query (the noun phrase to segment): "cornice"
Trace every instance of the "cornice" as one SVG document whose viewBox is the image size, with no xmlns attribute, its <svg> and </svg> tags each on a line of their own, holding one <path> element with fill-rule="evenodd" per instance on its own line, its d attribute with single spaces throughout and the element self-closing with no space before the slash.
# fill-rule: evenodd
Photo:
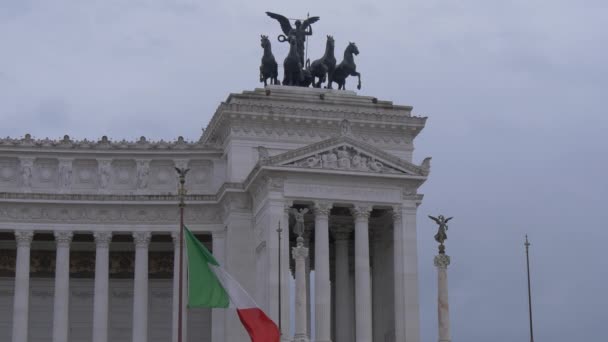
<svg viewBox="0 0 608 342">
<path fill-rule="evenodd" d="M 375 98 L 337 92 L 333 90 L 298 90 L 270 87 L 240 94 L 231 94 L 226 101 L 220 104 L 201 138 L 201 142 L 213 146 L 224 140 L 226 134 L 224 126 L 229 122 L 268 122 L 273 124 L 286 125 L 310 124 L 317 122 L 325 126 L 329 121 L 339 124 L 341 120 L 348 119 L 361 128 L 368 127 L 376 130 L 384 128 L 391 129 L 399 128 L 410 130 L 414 137 L 425 125 L 426 117 L 411 116 L 411 106 L 397 106 L 387 101 L 379 101 Z M 274 96 L 278 89 L 282 96 Z M 318 93 L 323 93 L 323 100 Z"/>
<path fill-rule="evenodd" d="M 221 153 L 221 151 L 211 146 L 207 146 L 200 141 L 194 142 L 186 141 L 182 136 L 173 141 L 167 141 L 163 140 L 155 141 L 148 140 L 143 136 L 137 141 L 128 141 L 126 140 L 114 141 L 104 136 L 99 141 L 94 141 L 85 139 L 81 140 L 73 140 L 66 134 L 63 139 L 55 140 L 47 138 L 43 139 L 39 139 L 33 138 L 30 134 L 26 134 L 23 138 L 0 138 L 0 150 L 37 151 L 45 151 L 61 153 L 119 153 L 125 151 L 132 153 L 161 153 L 165 151 L 171 151 L 171 153 L 186 153 L 199 152 Z"/>
</svg>

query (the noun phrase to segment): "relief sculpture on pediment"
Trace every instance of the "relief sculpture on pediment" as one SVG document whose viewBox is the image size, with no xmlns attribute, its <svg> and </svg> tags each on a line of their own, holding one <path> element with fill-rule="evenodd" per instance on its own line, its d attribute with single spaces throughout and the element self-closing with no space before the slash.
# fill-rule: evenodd
<svg viewBox="0 0 608 342">
<path fill-rule="evenodd" d="M 385 173 L 402 173 L 402 172 L 383 163 L 377 160 L 373 157 L 359 151 L 353 147 L 344 145 L 340 147 L 329 150 L 288 164 L 285 166 L 295 166 L 309 168 L 333 169 L 359 171 Z"/>
</svg>

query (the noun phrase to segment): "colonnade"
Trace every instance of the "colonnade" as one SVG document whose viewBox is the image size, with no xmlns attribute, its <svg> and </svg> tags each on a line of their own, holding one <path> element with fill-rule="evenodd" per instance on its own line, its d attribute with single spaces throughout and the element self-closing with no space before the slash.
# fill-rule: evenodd
<svg viewBox="0 0 608 342">
<path fill-rule="evenodd" d="M 329 219 L 332 203 L 320 201 L 312 205 L 314 220 L 314 298 L 310 298 L 310 306 L 314 305 L 315 336 L 310 336 L 312 342 L 332 342 L 332 303 L 336 305 L 334 333 L 335 342 L 374 342 L 372 311 L 372 276 L 370 264 L 370 216 L 375 205 L 369 204 L 353 204 L 348 208 L 355 224 L 352 229 L 343 225 L 329 228 Z M 405 209 L 401 206 L 388 207 L 380 205 L 392 221 L 392 227 L 382 227 L 392 232 L 393 264 L 393 283 L 386 286 L 392 293 L 379 293 L 394 298 L 394 307 L 388 317 L 394 317 L 393 330 L 390 334 L 394 341 L 419 341 L 417 269 L 417 262 L 415 220 L 416 207 Z M 330 234 L 334 237 L 335 297 L 332 301 L 330 274 Z M 354 284 L 350 278 L 350 267 L 349 244 L 354 231 Z M 354 307 L 351 288 L 354 285 Z M 404 212 L 409 220 L 403 220 Z M 354 322 L 352 315 L 354 309 Z"/>
<path fill-rule="evenodd" d="M 54 231 L 56 247 L 55 278 L 52 336 L 52 342 L 67 342 L 69 338 L 69 326 L 70 268 L 70 247 L 74 233 L 70 231 Z M 34 235 L 34 231 L 20 230 L 14 232 L 17 244 L 15 275 L 15 284 L 13 302 L 12 342 L 28 342 L 30 262 L 30 253 L 31 245 Z M 102 231 L 95 231 L 93 235 L 95 243 L 95 266 L 92 337 L 92 342 L 108 342 L 109 286 L 109 249 L 112 238 L 112 232 Z M 149 246 L 151 238 L 151 232 L 143 231 L 132 232 L 135 252 L 132 335 L 132 342 L 148 342 L 148 270 Z M 174 248 L 173 283 L 173 333 L 177 328 L 177 312 L 178 308 L 176 287 L 179 282 L 178 262 L 179 240 L 177 234 L 172 234 Z M 186 311 L 184 306 L 184 320 L 186 320 Z"/>
</svg>

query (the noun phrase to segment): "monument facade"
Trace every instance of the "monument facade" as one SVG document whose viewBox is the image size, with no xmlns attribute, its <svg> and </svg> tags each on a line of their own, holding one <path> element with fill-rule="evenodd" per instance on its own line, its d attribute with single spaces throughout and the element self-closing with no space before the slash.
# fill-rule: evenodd
<svg viewBox="0 0 608 342">
<path fill-rule="evenodd" d="M 147 141 L 144 137 L 134 142 L 109 140 L 89 141 L 34 139 L 30 137 L 0 139 L 0 306 L 0 340 L 13 342 L 72 341 L 118 342 L 175 340 L 177 305 L 176 239 L 179 223 L 176 168 L 188 168 L 185 223 L 207 245 L 221 264 L 253 295 L 258 304 L 276 323 L 280 314 L 284 341 L 293 340 L 290 294 L 295 266 L 291 251 L 296 245 L 296 225 L 309 252 L 306 264 L 297 272 L 314 273 L 314 283 L 308 282 L 307 323 L 297 332 L 312 341 L 359 342 L 420 341 L 419 326 L 416 215 L 423 196 L 416 191 L 429 176 L 430 160 L 413 163 L 414 139 L 424 127 L 426 118 L 412 115 L 412 108 L 342 90 L 270 85 L 264 88 L 232 94 L 220 104 L 199 141 Z M 249 340 L 234 311 L 223 309 L 185 310 L 187 341 L 237 342 Z M 285 229 L 280 246 L 276 231 L 279 223 Z"/>
</svg>

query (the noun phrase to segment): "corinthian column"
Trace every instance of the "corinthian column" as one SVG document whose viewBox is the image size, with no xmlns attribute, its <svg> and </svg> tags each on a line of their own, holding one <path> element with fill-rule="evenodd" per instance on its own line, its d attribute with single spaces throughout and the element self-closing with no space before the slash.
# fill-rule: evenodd
<svg viewBox="0 0 608 342">
<path fill-rule="evenodd" d="M 69 231 L 55 231 L 54 234 L 56 242 L 56 260 L 55 283 L 54 303 L 53 326 L 53 342 L 68 342 L 69 295 L 69 273 L 70 251 L 70 244 L 72 240 L 73 233 Z"/>
<path fill-rule="evenodd" d="M 148 299 L 148 248 L 151 237 L 151 232 L 134 232 L 133 237 L 135 245 L 135 264 L 134 287 L 133 316 L 133 342 L 147 342 Z"/>
<path fill-rule="evenodd" d="M 324 342 L 331 341 L 331 290 L 329 272 L 329 237 L 328 220 L 331 207 L 331 204 L 326 202 L 316 202 L 314 207 L 315 221 L 315 325 L 316 333 L 315 340 L 318 342 Z"/>
<path fill-rule="evenodd" d="M 109 259 L 109 246 L 112 236 L 112 232 L 94 232 L 94 236 L 96 244 L 95 284 L 94 285 L 94 301 L 93 324 L 93 342 L 108 342 L 108 311 Z"/>
<path fill-rule="evenodd" d="M 356 342 L 372 342 L 371 289 L 369 243 L 369 220 L 371 207 L 366 205 L 357 205 L 352 209 L 352 213 L 355 218 L 355 285 L 356 325 L 355 329 L 356 335 Z"/>
<path fill-rule="evenodd" d="M 439 342 L 451 342 L 450 333 L 449 308 L 448 297 L 448 292 L 447 269 L 450 263 L 450 257 L 443 253 L 438 254 L 434 259 L 434 264 L 437 268 L 438 272 L 438 318 L 439 338 Z"/>
<path fill-rule="evenodd" d="M 16 231 L 15 234 L 17 245 L 14 298 L 13 313 L 12 342 L 27 342 L 28 338 L 28 323 L 29 301 L 29 284 L 30 262 L 30 248 L 33 235 L 33 231 Z"/>
<path fill-rule="evenodd" d="M 351 314 L 348 309 L 351 301 L 349 269 L 349 255 L 348 248 L 351 232 L 350 227 L 344 226 L 333 230 L 335 241 L 335 258 L 336 302 L 336 323 L 335 332 L 336 342 L 350 342 L 354 339 L 352 337 Z"/>
</svg>

